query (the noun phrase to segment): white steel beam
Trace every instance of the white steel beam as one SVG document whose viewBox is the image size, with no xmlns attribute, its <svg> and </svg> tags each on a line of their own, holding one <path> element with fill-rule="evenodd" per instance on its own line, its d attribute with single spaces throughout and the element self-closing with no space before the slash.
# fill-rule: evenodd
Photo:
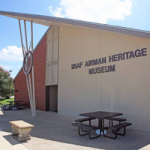
<svg viewBox="0 0 150 150">
<path fill-rule="evenodd" d="M 36 113 L 35 100 L 35 95 L 34 80 L 34 68 L 32 65 L 32 81 L 31 78 L 30 72 L 28 75 L 26 74 L 25 73 L 26 79 L 28 92 L 30 103 L 32 116 L 35 117 L 36 117 Z M 20 35 L 21 39 L 22 51 L 24 58 L 26 57 L 26 53 L 27 52 L 29 52 L 27 38 L 26 22 L 24 19 L 24 23 L 25 35 L 26 47 L 26 51 L 25 53 L 25 47 L 24 49 L 22 34 L 20 20 L 18 20 L 19 22 Z M 33 55 L 33 22 L 31 22 L 31 42 L 32 48 L 31 46 L 32 52 Z M 28 69 L 28 60 L 27 63 L 27 68 L 25 69 Z M 30 56 L 27 56 L 27 60 L 28 58 Z"/>
<path fill-rule="evenodd" d="M 18 20 L 19 22 L 20 35 L 21 39 L 22 51 L 24 57 L 25 55 L 25 50 L 23 45 L 22 34 L 21 27 L 20 20 Z M 28 79 L 27 75 L 26 74 L 26 79 L 28 92 L 30 103 L 31 108 L 32 107 L 31 100 L 31 98 L 29 86 Z"/>
<path fill-rule="evenodd" d="M 36 110 L 35 97 L 35 90 L 34 77 L 34 59 L 33 57 L 33 61 L 32 72 L 32 79 L 33 93 L 33 104 L 34 116 L 36 116 Z M 33 21 L 31 21 L 31 48 L 33 54 Z"/>
</svg>

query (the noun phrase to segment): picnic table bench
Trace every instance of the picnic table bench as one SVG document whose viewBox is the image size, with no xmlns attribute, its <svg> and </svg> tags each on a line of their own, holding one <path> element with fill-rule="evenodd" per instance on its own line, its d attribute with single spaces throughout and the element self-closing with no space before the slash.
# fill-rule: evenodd
<svg viewBox="0 0 150 150">
<path fill-rule="evenodd" d="M 17 120 L 19 121 L 10 121 L 10 123 L 13 129 L 12 134 L 13 135 L 19 135 L 18 140 L 19 141 L 29 140 L 30 139 L 30 135 L 29 135 L 31 131 L 34 126 L 35 125 L 33 125 L 21 120 Z"/>
<path fill-rule="evenodd" d="M 89 126 L 91 124 L 91 120 L 94 120 L 96 118 L 83 118 L 79 119 L 76 119 L 75 122 L 78 122 L 83 123 L 81 122 L 89 121 Z"/>
<path fill-rule="evenodd" d="M 132 125 L 131 123 L 125 122 L 123 123 L 122 123 L 109 127 L 109 129 L 113 129 L 112 130 L 115 135 L 115 137 L 110 136 L 106 135 L 104 135 L 105 137 L 115 139 L 117 138 L 117 134 L 118 135 L 124 136 L 126 133 L 126 127 Z M 118 133 L 119 130 L 123 128 L 124 130 L 124 132 L 122 133 Z"/>
<path fill-rule="evenodd" d="M 18 109 L 28 108 L 27 107 L 27 103 L 22 103 L 18 105 Z"/>
<path fill-rule="evenodd" d="M 73 123 L 72 125 L 78 127 L 78 133 L 80 136 L 89 135 L 90 140 L 91 139 L 94 139 L 99 137 L 102 135 L 100 135 L 93 137 L 91 135 L 91 131 L 93 130 L 97 130 L 98 128 L 98 127 L 84 124 L 77 123 Z M 85 134 L 81 134 L 80 132 L 81 131 L 79 130 L 83 128 L 88 130 L 84 132 L 87 132 Z M 83 130 L 82 129 L 82 131 L 83 131 Z"/>
<path fill-rule="evenodd" d="M 109 120 L 109 126 L 113 126 L 113 121 L 119 121 L 117 122 L 121 123 L 125 121 L 127 120 L 123 118 L 116 118 L 112 117 L 114 118 L 106 118 L 106 120 Z"/>
</svg>

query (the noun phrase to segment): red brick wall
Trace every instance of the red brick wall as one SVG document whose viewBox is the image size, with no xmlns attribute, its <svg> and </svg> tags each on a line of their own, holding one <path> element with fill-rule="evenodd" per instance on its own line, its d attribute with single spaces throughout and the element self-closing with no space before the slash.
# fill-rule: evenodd
<svg viewBox="0 0 150 150">
<path fill-rule="evenodd" d="M 33 55 L 34 61 L 34 68 L 35 86 L 35 91 L 36 109 L 39 110 L 45 110 L 45 78 L 46 60 L 46 50 L 47 40 L 47 36 L 45 36 L 36 49 Z M 28 94 L 26 80 L 26 78 L 22 69 L 16 78 L 15 81 L 15 90 L 19 90 L 19 92 L 15 92 L 15 100 L 23 100 L 26 104 L 27 102 L 29 107 L 30 105 Z"/>
</svg>

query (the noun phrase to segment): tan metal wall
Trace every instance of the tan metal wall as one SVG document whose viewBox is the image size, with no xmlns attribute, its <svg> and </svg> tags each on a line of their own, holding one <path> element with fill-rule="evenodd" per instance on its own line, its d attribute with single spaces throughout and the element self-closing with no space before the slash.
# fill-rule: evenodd
<svg viewBox="0 0 150 150">
<path fill-rule="evenodd" d="M 95 30 L 89 30 L 74 28 L 60 27 L 59 46 L 59 68 L 58 99 L 58 113 L 61 114 L 78 117 L 79 113 L 102 110 L 109 111 L 122 112 L 129 122 L 132 122 L 133 124 L 132 128 L 136 129 L 150 132 L 149 128 L 150 120 L 150 66 L 149 68 L 150 60 L 150 41 L 149 39 L 120 34 Z M 107 57 L 107 60 L 110 55 L 131 51 L 142 48 L 147 48 L 147 56 L 140 57 L 134 58 L 113 62 L 99 65 L 87 67 L 84 66 L 85 61 L 95 59 L 101 57 Z M 89 75 L 89 69 L 101 66 L 113 65 L 114 63 L 116 67 L 116 72 L 104 73 Z M 71 69 L 71 64 L 77 63 L 79 62 L 83 62 L 82 68 L 75 69 Z"/>
<path fill-rule="evenodd" d="M 46 79 L 45 84 L 48 85 L 53 85 L 57 84 L 57 79 L 58 63 L 58 43 L 59 31 L 58 26 L 52 26 L 48 32 L 47 35 L 47 45 L 46 60 Z"/>
</svg>

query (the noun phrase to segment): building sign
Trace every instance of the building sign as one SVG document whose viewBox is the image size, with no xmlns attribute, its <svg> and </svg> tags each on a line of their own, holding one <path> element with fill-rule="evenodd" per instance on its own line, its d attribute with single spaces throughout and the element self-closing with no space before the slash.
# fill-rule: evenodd
<svg viewBox="0 0 150 150">
<path fill-rule="evenodd" d="M 147 56 L 147 48 L 141 48 L 143 49 L 138 49 L 134 51 L 130 51 L 117 54 L 111 55 L 107 58 L 107 57 L 98 58 L 90 60 L 88 60 L 84 63 L 82 62 L 76 63 L 71 65 L 71 68 L 74 69 L 82 68 L 83 66 L 86 67 L 97 65 L 105 64 L 109 62 L 110 63 L 112 63 L 118 61 L 124 60 L 131 59 L 139 57 Z M 90 67 L 89 72 L 90 76 L 92 74 L 111 72 L 115 72 L 116 68 L 117 67 L 113 64 L 114 65 L 107 65 L 109 66 L 105 65 L 100 67 L 91 68 Z"/>
</svg>

